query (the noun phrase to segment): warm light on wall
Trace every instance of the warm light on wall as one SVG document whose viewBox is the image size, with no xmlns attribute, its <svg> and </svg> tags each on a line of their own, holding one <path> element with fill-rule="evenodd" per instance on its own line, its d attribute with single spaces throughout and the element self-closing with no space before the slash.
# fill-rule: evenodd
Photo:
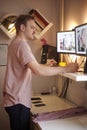
<svg viewBox="0 0 87 130">
<path fill-rule="evenodd" d="M 77 62 L 77 55 L 73 54 L 66 54 L 65 57 L 65 61 L 66 59 L 67 63 L 73 62 Z"/>
<path fill-rule="evenodd" d="M 69 55 L 69 57 L 71 60 L 71 62 L 75 62 L 77 60 L 77 56 L 75 55 Z"/>
<path fill-rule="evenodd" d="M 74 54 L 64 54 L 64 58 L 67 64 L 71 62 L 76 62 L 81 64 L 84 58 L 82 55 L 82 57 Z"/>
<path fill-rule="evenodd" d="M 72 20 L 71 20 L 69 21 L 68 21 L 66 29 L 69 30 L 71 30 L 75 28 L 78 24 L 76 21 Z"/>
<path fill-rule="evenodd" d="M 86 5 L 85 5 L 83 13 L 82 18 L 83 23 L 87 23 L 87 9 Z"/>
<path fill-rule="evenodd" d="M 84 15 L 84 21 L 83 19 L 84 23 L 87 23 L 87 13 L 85 17 Z"/>
</svg>

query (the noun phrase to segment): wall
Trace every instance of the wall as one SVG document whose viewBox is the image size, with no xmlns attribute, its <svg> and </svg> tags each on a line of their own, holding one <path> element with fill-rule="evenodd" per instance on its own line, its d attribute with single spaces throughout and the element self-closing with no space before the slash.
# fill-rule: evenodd
<svg viewBox="0 0 87 130">
<path fill-rule="evenodd" d="M 9 130 L 10 128 L 9 127 L 9 123 L 8 116 L 4 109 L 3 110 L 2 101 L 2 92 L 3 86 L 4 78 L 6 67 L 7 66 L 0 66 L 0 128 L 1 130 L 4 129 L 5 130 L 7 128 Z M 9 41 L 7 37 L 3 34 L 4 33 L 0 31 L 0 44 L 5 44 L 9 43 Z M 2 59 L 1 56 L 0 54 L 0 56 L 0 64 Z M 6 51 L 4 55 L 6 55 L 7 52 Z M 3 57 L 4 57 L 4 56 L 3 55 Z"/>
<path fill-rule="evenodd" d="M 87 0 L 64 0 L 64 16 L 63 20 L 64 18 L 63 25 L 63 30 L 71 30 L 76 26 L 87 22 Z M 71 83 L 70 81 L 69 87 L 67 93 L 67 98 L 73 102 L 79 105 L 85 106 L 87 109 L 87 89 L 86 82 L 78 82 L 78 83 L 74 81 L 72 81 Z"/>
<path fill-rule="evenodd" d="M 64 0 L 64 30 L 67 30 L 72 29 L 76 26 L 87 22 L 87 0 L 82 0 L 84 1 L 80 0 L 72 0 L 74 1 L 70 0 Z"/>
<path fill-rule="evenodd" d="M 78 82 L 71 80 L 69 81 L 69 85 L 66 98 L 68 99 L 79 106 L 83 106 L 83 107 L 87 108 L 87 86 L 86 82 Z"/>
</svg>

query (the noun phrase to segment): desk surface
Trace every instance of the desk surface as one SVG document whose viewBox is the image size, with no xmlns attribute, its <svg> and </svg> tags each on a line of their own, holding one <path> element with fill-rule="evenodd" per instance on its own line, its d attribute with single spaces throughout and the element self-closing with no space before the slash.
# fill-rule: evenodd
<svg viewBox="0 0 87 130">
<path fill-rule="evenodd" d="M 87 130 L 87 115 L 82 115 L 84 116 L 73 117 L 71 118 L 61 119 L 46 121 L 38 121 L 37 126 L 38 124 L 38 130 L 67 130 L 65 129 L 70 130 Z M 33 103 L 32 106 L 31 112 L 35 114 L 38 113 L 52 111 L 50 112 L 58 110 L 63 110 L 68 108 L 72 108 L 76 106 L 77 105 L 71 104 L 73 103 L 68 102 L 65 100 L 56 96 L 57 95 L 46 95 L 44 96 L 38 95 L 33 97 L 37 97 L 39 96 L 43 102 L 44 104 L 45 102 L 46 106 L 40 107 L 35 107 Z"/>
<path fill-rule="evenodd" d="M 65 77 L 69 78 L 76 81 L 87 81 L 87 74 L 85 74 L 82 72 L 77 72 L 73 73 L 69 73 L 59 74 Z"/>
<path fill-rule="evenodd" d="M 70 118 L 62 119 L 55 120 L 47 121 L 38 122 L 39 126 L 40 126 L 41 130 L 87 130 L 87 115 L 83 115 L 83 116 L 74 117 Z"/>
</svg>

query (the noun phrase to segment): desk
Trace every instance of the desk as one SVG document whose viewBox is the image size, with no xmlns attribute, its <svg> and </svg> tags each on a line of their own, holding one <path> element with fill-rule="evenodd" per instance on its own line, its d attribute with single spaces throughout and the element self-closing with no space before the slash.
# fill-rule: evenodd
<svg viewBox="0 0 87 130">
<path fill-rule="evenodd" d="M 45 121 L 38 121 L 38 123 L 34 123 L 33 126 L 33 130 L 87 130 L 87 115 L 81 115 L 83 116 L 79 116 L 70 118 L 60 119 Z M 69 108 L 74 108 L 76 105 L 64 99 L 60 98 L 55 95 L 46 95 L 44 96 L 38 95 L 46 105 L 47 106 L 39 107 L 35 107 L 33 103 L 32 106 L 31 112 L 35 114 L 43 112 L 45 112 L 59 110 L 63 110 Z M 37 97 L 36 95 L 35 97 Z"/>
<path fill-rule="evenodd" d="M 34 103 L 32 103 L 32 107 L 31 110 L 32 114 L 42 113 L 45 112 L 49 112 L 61 110 L 72 108 L 75 108 L 77 105 L 74 104 L 69 101 L 68 101 L 65 99 L 60 98 L 56 95 L 37 95 L 32 97 L 35 97 L 33 98 L 40 97 L 42 102 L 46 104 L 46 106 L 36 107 Z M 54 120 L 52 121 L 50 122 L 48 121 L 44 122 L 46 121 L 41 121 L 37 123 L 33 123 L 33 128 L 31 129 L 36 130 L 50 130 L 54 127 L 54 130 L 55 130 L 58 129 L 59 128 L 57 123 L 55 119 L 55 121 Z M 52 126 L 53 125 L 51 129 L 51 126 L 49 126 L 51 123 L 52 122 Z M 56 124 L 57 126 L 56 125 L 56 129 L 55 128 L 55 122 Z M 45 125 L 46 123 L 46 127 Z"/>
<path fill-rule="evenodd" d="M 73 73 L 68 73 L 60 74 L 60 75 L 68 78 L 76 81 L 87 81 L 87 74 L 85 74 L 82 72 L 77 72 Z"/>
<path fill-rule="evenodd" d="M 38 122 L 38 126 L 39 125 L 41 129 L 39 130 L 87 130 L 87 115 L 82 115 L 84 116 L 73 117 L 71 118 L 61 119 L 48 121 Z"/>
<path fill-rule="evenodd" d="M 37 121 L 39 122 L 32 125 L 34 125 L 33 130 L 60 130 L 58 129 L 63 130 L 87 130 L 87 115 L 81 115 L 83 116 L 71 117 L 73 118 L 58 119 L 46 121 Z M 31 111 L 34 115 L 35 114 L 42 112 L 49 112 L 47 111 L 51 112 L 52 111 L 63 110 L 67 108 L 71 108 L 75 107 L 75 104 L 74 104 L 70 102 L 65 102 L 67 101 L 63 99 L 65 98 L 60 98 L 55 95 L 51 95 L 47 96 L 49 95 L 43 96 L 39 95 L 41 98 L 44 104 L 45 102 L 46 106 L 40 107 L 35 107 L 33 103 Z M 73 80 L 76 81 L 87 81 L 87 75 L 81 72 L 77 72 L 75 73 L 68 73 L 60 74 L 60 75 Z"/>
</svg>

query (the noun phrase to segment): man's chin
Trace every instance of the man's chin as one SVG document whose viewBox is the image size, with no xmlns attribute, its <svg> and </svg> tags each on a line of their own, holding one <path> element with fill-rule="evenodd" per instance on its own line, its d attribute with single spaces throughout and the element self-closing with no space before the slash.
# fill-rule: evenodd
<svg viewBox="0 0 87 130">
<path fill-rule="evenodd" d="M 35 40 L 35 36 L 33 36 L 31 40 Z"/>
</svg>

